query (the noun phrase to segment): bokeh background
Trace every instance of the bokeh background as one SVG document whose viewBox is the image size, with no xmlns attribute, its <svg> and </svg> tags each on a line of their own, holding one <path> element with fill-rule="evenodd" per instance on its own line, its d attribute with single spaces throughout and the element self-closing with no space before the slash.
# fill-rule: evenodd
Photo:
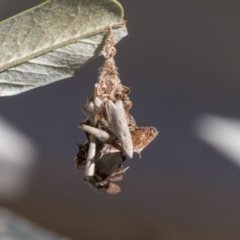
<svg viewBox="0 0 240 240">
<path fill-rule="evenodd" d="M 240 42 L 240 2 L 236 0 L 182 0 L 136 1 L 120 0 L 125 9 L 125 18 L 128 22 L 129 35 L 117 45 L 118 53 L 116 57 L 122 83 L 133 88 L 131 96 L 134 105 L 131 111 L 139 126 L 155 126 L 161 133 L 142 153 L 141 159 L 136 155 L 125 164 L 131 166 L 121 183 L 122 192 L 114 197 L 103 193 L 97 194 L 88 189 L 82 181 L 83 174 L 75 168 L 73 158 L 78 151 L 76 142 L 82 143 L 86 137 L 77 127 L 78 123 L 85 118 L 79 107 L 91 92 L 98 75 L 97 71 L 104 59 L 100 57 L 84 66 L 77 77 L 65 80 L 15 96 L 0 98 L 0 204 L 44 227 L 77 240 L 84 239 L 93 240 L 97 239 L 176 240 L 181 239 L 186 240 L 240 240 Z M 0 0 L 0 21 L 41 2 L 36 0 Z"/>
</svg>

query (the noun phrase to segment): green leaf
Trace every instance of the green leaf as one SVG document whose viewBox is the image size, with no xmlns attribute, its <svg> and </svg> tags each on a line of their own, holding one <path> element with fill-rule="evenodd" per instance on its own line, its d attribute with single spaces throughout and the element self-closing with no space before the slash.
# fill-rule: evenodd
<svg viewBox="0 0 240 240">
<path fill-rule="evenodd" d="M 76 75 L 81 66 L 90 60 L 100 55 L 109 27 L 112 27 L 116 42 L 128 34 L 123 21 L 123 10 L 120 4 L 114 0 L 49 0 L 35 7 L 10 18 L 4 21 L 0 22 L 0 96 L 8 96 L 13 95 L 66 78 Z"/>
</svg>

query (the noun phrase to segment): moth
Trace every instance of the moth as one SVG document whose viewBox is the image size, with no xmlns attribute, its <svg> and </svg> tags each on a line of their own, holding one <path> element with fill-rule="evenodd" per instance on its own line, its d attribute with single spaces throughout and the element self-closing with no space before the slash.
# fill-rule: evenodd
<svg viewBox="0 0 240 240">
<path fill-rule="evenodd" d="M 76 163 L 76 167 L 80 169 L 82 169 L 80 168 L 86 164 L 86 158 L 88 151 L 89 145 L 87 141 L 86 142 L 80 145 L 78 143 L 78 146 L 79 150 L 77 155 L 75 156 L 74 160 Z"/>
<path fill-rule="evenodd" d="M 141 151 L 149 145 L 159 133 L 154 127 L 137 127 L 132 131 L 131 132 L 131 137 L 133 142 L 133 146 L 134 152 L 138 153 L 139 157 L 141 157 Z"/>
<path fill-rule="evenodd" d="M 122 165 L 126 158 L 125 157 L 121 152 L 109 153 L 102 154 L 101 149 L 105 147 L 104 145 L 100 144 L 100 146 L 97 146 L 97 154 L 95 157 L 95 169 L 94 174 L 90 176 L 88 174 L 84 180 L 84 181 L 90 188 L 96 192 L 99 192 L 100 189 L 104 189 L 108 192 L 106 193 L 114 194 L 118 193 L 121 190 L 119 186 L 112 182 L 121 181 L 122 179 L 122 174 L 125 173 L 128 168 L 123 168 L 123 165 Z M 81 159 L 80 166 L 85 165 L 86 165 L 87 155 L 87 153 L 83 152 L 83 147 L 87 146 L 86 145 L 86 144 L 80 147 L 79 146 L 79 151 L 77 155 L 77 156 L 81 156 Z M 79 160 L 76 156 L 75 160 L 79 164 Z"/>
<path fill-rule="evenodd" d="M 139 154 L 140 158 L 141 156 L 141 151 L 149 145 L 154 139 L 158 134 L 158 131 L 153 127 L 138 127 L 135 125 L 130 131 L 130 126 L 128 125 L 130 135 L 131 139 L 132 148 L 131 150 Z M 124 141 L 117 141 L 118 138 L 114 136 L 114 132 L 117 131 L 104 120 L 103 125 L 110 129 L 113 133 L 112 134 L 100 129 L 86 125 L 82 124 L 81 127 L 83 130 L 92 135 L 102 142 L 107 143 L 108 143 L 112 142 L 112 146 L 111 144 L 106 145 L 106 149 L 105 151 L 109 152 L 124 151 L 122 144 Z M 121 137 L 122 131 L 118 131 L 120 132 L 115 133 L 116 136 L 120 135 Z M 129 144 L 129 140 L 127 140 L 126 142 L 125 140 L 125 145 Z"/>
</svg>

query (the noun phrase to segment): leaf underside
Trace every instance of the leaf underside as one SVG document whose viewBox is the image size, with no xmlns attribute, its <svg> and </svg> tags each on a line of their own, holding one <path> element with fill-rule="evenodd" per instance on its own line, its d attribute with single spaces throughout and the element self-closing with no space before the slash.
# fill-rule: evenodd
<svg viewBox="0 0 240 240">
<path fill-rule="evenodd" d="M 123 11 L 120 4 L 113 0 L 50 0 L 36 7 L 15 16 L 0 23 L 0 96 L 8 96 L 13 95 L 66 78 L 76 75 L 81 67 L 85 63 L 99 55 L 105 42 L 109 27 L 113 28 L 114 37 L 116 42 L 128 34 L 123 22 Z"/>
</svg>

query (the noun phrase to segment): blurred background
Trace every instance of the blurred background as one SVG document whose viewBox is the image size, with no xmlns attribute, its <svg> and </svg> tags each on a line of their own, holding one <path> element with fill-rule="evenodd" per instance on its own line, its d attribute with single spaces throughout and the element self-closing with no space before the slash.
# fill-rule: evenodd
<svg viewBox="0 0 240 240">
<path fill-rule="evenodd" d="M 79 107 L 91 92 L 98 75 L 97 70 L 104 61 L 101 57 L 89 63 L 81 69 L 77 77 L 65 80 L 15 96 L 0 98 L 0 205 L 9 209 L 52 231 L 76 240 L 84 239 L 93 240 L 97 239 L 170 240 L 187 239 L 202 240 L 240 240 L 240 39 L 240 2 L 236 0 L 188 0 L 132 1 L 122 0 L 129 33 L 117 46 L 118 53 L 116 57 L 122 83 L 133 88 L 131 98 L 134 104 L 131 112 L 139 126 L 155 126 L 161 134 L 142 152 L 141 160 L 136 155 L 124 165 L 130 167 L 121 184 L 122 192 L 114 197 L 103 192 L 97 194 L 93 192 L 82 182 L 83 174 L 75 168 L 73 159 L 78 150 L 75 142 L 82 143 L 86 137 L 77 127 L 78 123 L 85 118 Z M 38 0 L 0 0 L 0 20 L 43 2 Z"/>
</svg>

